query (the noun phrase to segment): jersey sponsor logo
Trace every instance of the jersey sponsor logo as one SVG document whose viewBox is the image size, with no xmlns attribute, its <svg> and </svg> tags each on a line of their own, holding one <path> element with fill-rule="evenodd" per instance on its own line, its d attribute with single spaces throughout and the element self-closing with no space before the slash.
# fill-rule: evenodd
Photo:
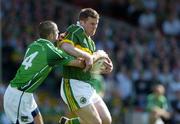
<svg viewBox="0 0 180 124">
<path fill-rule="evenodd" d="M 28 122 L 28 116 L 21 116 L 21 121 L 24 122 Z"/>
<path fill-rule="evenodd" d="M 80 99 L 80 103 L 83 104 L 84 104 L 88 101 L 87 100 L 85 97 L 81 97 Z"/>
</svg>

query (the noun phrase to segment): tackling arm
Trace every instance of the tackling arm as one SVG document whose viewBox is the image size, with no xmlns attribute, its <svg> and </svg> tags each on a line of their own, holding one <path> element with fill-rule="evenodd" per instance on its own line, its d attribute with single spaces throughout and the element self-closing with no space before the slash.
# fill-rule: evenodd
<svg viewBox="0 0 180 124">
<path fill-rule="evenodd" d="M 83 59 L 79 58 L 78 58 L 75 60 L 70 61 L 67 65 L 70 66 L 79 67 L 80 68 L 84 68 L 85 67 L 85 63 Z"/>
<path fill-rule="evenodd" d="M 85 62 L 85 67 L 84 71 L 86 71 L 90 69 L 92 67 L 93 63 L 93 56 L 88 53 L 81 50 L 68 43 L 63 43 L 61 46 L 62 50 L 63 49 L 68 53 L 73 56 L 78 57 L 84 58 Z"/>
</svg>

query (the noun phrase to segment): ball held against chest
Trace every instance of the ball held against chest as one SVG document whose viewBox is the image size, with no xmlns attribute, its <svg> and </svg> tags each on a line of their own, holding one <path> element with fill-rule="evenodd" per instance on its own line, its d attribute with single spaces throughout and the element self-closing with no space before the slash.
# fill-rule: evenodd
<svg viewBox="0 0 180 124">
<path fill-rule="evenodd" d="M 101 58 L 95 61 L 91 70 L 92 73 L 99 74 L 106 68 L 104 64 L 105 61 L 108 61 L 104 58 Z"/>
</svg>

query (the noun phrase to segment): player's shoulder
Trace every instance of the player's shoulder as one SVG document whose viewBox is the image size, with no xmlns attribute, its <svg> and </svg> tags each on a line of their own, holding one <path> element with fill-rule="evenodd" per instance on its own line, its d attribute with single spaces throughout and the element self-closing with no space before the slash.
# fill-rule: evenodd
<svg viewBox="0 0 180 124">
<path fill-rule="evenodd" d="M 73 24 L 71 25 L 67 28 L 67 32 L 70 33 L 77 34 L 81 34 L 85 31 L 84 30 L 81 26 Z"/>
<path fill-rule="evenodd" d="M 29 47 L 30 49 L 40 51 L 44 49 L 45 48 L 45 44 L 41 43 L 42 42 L 33 41 L 32 43 L 28 45 L 28 49 Z"/>
<path fill-rule="evenodd" d="M 31 47 L 42 47 L 44 45 L 41 43 L 37 43 L 39 42 L 35 41 L 33 42 L 28 46 Z"/>
</svg>

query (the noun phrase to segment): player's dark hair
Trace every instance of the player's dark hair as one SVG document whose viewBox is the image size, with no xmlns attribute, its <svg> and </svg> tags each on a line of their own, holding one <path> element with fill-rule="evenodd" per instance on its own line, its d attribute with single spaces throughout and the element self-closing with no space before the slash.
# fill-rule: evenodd
<svg viewBox="0 0 180 124">
<path fill-rule="evenodd" d="M 96 10 L 95 10 L 91 8 L 85 8 L 81 10 L 79 14 L 79 22 L 81 20 L 85 20 L 89 18 L 87 17 L 95 18 L 99 19 L 99 15 Z"/>
<path fill-rule="evenodd" d="M 54 25 L 56 24 L 52 21 L 48 21 L 50 20 L 46 21 L 40 22 L 38 29 L 39 34 L 40 38 L 44 38 L 44 39 L 48 38 L 49 35 L 54 32 L 55 28 Z"/>
</svg>

